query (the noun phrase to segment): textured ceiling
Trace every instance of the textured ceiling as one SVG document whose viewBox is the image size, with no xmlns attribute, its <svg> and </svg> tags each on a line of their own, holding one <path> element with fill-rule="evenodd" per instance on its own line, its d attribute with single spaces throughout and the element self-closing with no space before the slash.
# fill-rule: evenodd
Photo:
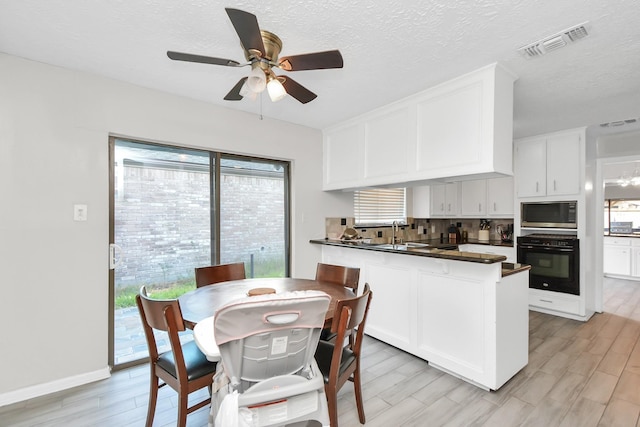
<svg viewBox="0 0 640 427">
<path fill-rule="evenodd" d="M 637 0 L 445 0 L 435 1 L 377 0 L 271 1 L 157 0 L 0 0 L 0 52 L 72 69 L 81 70 L 239 110 L 263 115 L 320 129 L 497 61 L 519 76 L 515 86 L 514 135 L 519 137 L 581 126 L 640 117 L 640 7 Z M 167 49 L 245 61 L 236 34 L 223 8 L 232 7 L 255 13 L 261 28 L 275 33 L 284 41 L 281 56 L 340 48 L 345 62 L 344 69 L 294 72 L 290 76 L 319 96 L 305 106 L 290 97 L 273 104 L 265 94 L 263 101 L 222 101 L 225 94 L 249 69 L 170 61 L 166 55 Z M 526 59 L 517 52 L 517 48 L 588 20 L 588 38 L 536 59 Z"/>
</svg>

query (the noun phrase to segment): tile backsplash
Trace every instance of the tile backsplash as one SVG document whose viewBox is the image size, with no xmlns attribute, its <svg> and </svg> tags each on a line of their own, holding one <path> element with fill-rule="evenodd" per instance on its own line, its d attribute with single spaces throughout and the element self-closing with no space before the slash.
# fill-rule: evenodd
<svg viewBox="0 0 640 427">
<path fill-rule="evenodd" d="M 398 237 L 405 241 L 427 240 L 441 237 L 447 238 L 449 226 L 459 224 L 460 231 L 466 230 L 469 239 L 477 239 L 481 221 L 480 219 L 421 219 L 407 218 L 407 224 L 399 226 L 400 230 Z M 339 239 L 342 235 L 343 231 L 348 227 L 354 228 L 355 221 L 353 217 L 325 218 L 325 237 L 332 239 Z M 392 236 L 392 231 L 390 226 L 379 226 L 366 228 L 358 227 L 357 230 L 361 237 L 371 239 L 372 243 L 387 243 L 391 242 Z M 513 218 L 506 219 L 490 219 L 490 240 L 499 240 L 500 236 L 495 229 L 497 225 L 505 226 L 513 223 Z"/>
</svg>

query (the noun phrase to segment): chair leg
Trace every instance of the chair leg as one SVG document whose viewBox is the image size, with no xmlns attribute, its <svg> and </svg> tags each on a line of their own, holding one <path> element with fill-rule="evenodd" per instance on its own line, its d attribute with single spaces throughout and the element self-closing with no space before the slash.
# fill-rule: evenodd
<svg viewBox="0 0 640 427">
<path fill-rule="evenodd" d="M 361 385 L 360 371 L 358 366 L 355 371 L 353 375 L 354 390 L 358 412 L 359 418 L 361 424 L 365 424 L 365 416 L 363 404 Z"/>
<path fill-rule="evenodd" d="M 329 416 L 330 420 L 330 427 L 338 427 L 337 401 L 337 389 L 327 384 L 325 386 L 325 392 L 327 399 Z"/>
<path fill-rule="evenodd" d="M 151 366 L 150 384 L 149 399 L 147 417 L 146 423 L 146 427 L 152 427 L 155 411 L 157 399 L 159 385 L 158 384 L 159 379 L 155 376 L 155 370 Z"/>
<path fill-rule="evenodd" d="M 188 413 L 188 394 L 186 391 L 182 392 L 182 390 L 179 394 L 178 405 L 178 414 L 177 427 L 186 427 L 186 421 Z"/>
</svg>

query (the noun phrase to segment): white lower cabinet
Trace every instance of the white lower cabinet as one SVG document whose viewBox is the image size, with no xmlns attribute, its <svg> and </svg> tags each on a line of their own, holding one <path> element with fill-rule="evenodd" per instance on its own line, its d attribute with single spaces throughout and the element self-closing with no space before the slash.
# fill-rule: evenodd
<svg viewBox="0 0 640 427">
<path fill-rule="evenodd" d="M 528 363 L 528 271 L 501 277 L 501 263 L 487 264 L 329 246 L 323 246 L 323 262 L 360 268 L 360 289 L 369 282 L 373 295 L 365 329 L 365 333 L 426 360 L 430 365 L 463 379 L 482 388 L 495 390 L 500 387 Z"/>
<path fill-rule="evenodd" d="M 638 272 L 638 254 L 640 247 L 640 239 L 632 238 L 605 236 L 603 250 L 603 271 L 605 275 L 622 276 L 631 276 Z M 633 243 L 637 246 L 632 246 Z"/>
<path fill-rule="evenodd" d="M 632 248 L 632 275 L 633 277 L 640 278 L 640 247 L 636 247 L 638 248 Z"/>
<path fill-rule="evenodd" d="M 557 314 L 556 312 L 564 313 L 578 317 L 581 317 L 582 310 L 580 297 L 567 294 L 563 294 L 556 292 L 552 292 L 534 289 L 530 289 L 529 294 L 529 304 L 533 310 L 538 311 L 546 312 L 548 311 Z"/>
</svg>

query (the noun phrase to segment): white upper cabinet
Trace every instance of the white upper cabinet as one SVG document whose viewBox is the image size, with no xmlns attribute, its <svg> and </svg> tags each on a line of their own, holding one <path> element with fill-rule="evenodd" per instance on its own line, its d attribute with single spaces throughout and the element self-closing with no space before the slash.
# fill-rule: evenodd
<svg viewBox="0 0 640 427">
<path fill-rule="evenodd" d="M 417 186 L 412 188 L 412 205 L 413 209 L 410 216 L 417 218 L 429 218 L 431 214 L 430 208 L 430 204 L 431 196 L 430 186 L 424 185 L 426 186 Z"/>
<path fill-rule="evenodd" d="M 459 183 L 449 183 L 445 184 L 430 185 L 430 207 L 431 213 L 430 217 L 455 217 L 459 215 L 458 191 Z"/>
<path fill-rule="evenodd" d="M 363 172 L 363 163 L 361 160 L 364 144 L 364 124 L 352 124 L 352 125 L 335 129 L 329 133 L 325 133 L 324 140 L 323 158 L 324 168 L 323 170 L 325 189 L 340 188 L 357 187 L 362 180 Z"/>
<path fill-rule="evenodd" d="M 461 182 L 460 186 L 461 190 L 461 212 L 462 216 L 473 217 L 477 218 L 486 216 L 487 212 L 487 180 L 471 180 Z"/>
<path fill-rule="evenodd" d="M 365 122 L 364 157 L 364 181 L 371 182 L 386 182 L 390 181 L 399 182 L 406 181 L 408 174 L 407 160 L 409 156 L 409 113 L 408 108 L 393 110 L 372 118 Z"/>
<path fill-rule="evenodd" d="M 499 65 L 493 64 L 409 97 L 324 130 L 324 190 L 353 189 L 361 187 L 399 185 L 435 179 L 476 176 L 485 178 L 492 175 L 512 173 L 513 87 L 515 77 Z"/>
<path fill-rule="evenodd" d="M 461 195 L 460 194 L 461 215 L 465 217 L 480 218 L 484 217 L 501 218 L 508 218 L 513 216 L 514 198 L 513 177 L 503 177 L 501 178 L 492 178 L 484 180 L 476 180 L 464 181 L 460 183 Z"/>
<path fill-rule="evenodd" d="M 530 197 L 572 195 L 578 194 L 582 191 L 580 187 L 581 177 L 581 166 L 584 162 L 584 154 L 582 137 L 580 132 L 569 132 L 519 140 L 515 145 L 515 170 L 517 185 L 517 197 Z"/>
<path fill-rule="evenodd" d="M 546 139 L 539 140 L 532 140 L 519 143 L 515 146 L 515 166 L 517 178 L 517 197 L 546 196 Z"/>
<path fill-rule="evenodd" d="M 581 158 L 581 139 L 579 134 L 570 134 L 566 135 L 559 135 L 547 138 L 547 183 L 546 187 L 547 195 L 554 195 L 575 194 L 580 193 L 580 166 L 585 163 Z"/>
<path fill-rule="evenodd" d="M 500 178 L 495 178 L 487 179 L 487 215 L 490 217 L 498 217 L 502 218 L 507 217 L 512 217 L 514 214 L 514 181 L 513 177 L 504 177 Z"/>
</svg>

